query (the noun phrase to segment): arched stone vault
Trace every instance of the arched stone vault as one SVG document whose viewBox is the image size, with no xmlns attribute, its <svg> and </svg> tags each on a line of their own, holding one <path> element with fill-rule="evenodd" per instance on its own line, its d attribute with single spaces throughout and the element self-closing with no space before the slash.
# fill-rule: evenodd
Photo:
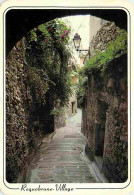
<svg viewBox="0 0 134 195">
<path fill-rule="evenodd" d="M 7 55 L 17 41 L 19 41 L 22 37 L 26 35 L 27 32 L 38 25 L 49 21 L 55 18 L 57 18 L 74 15 L 85 15 L 89 14 L 110 21 L 114 21 L 116 25 L 120 27 L 121 28 L 127 29 L 127 13 L 124 11 L 120 9 L 80 9 L 73 9 L 68 7 L 68 9 L 45 9 L 13 9 L 9 10 L 6 14 L 6 47 Z"/>
</svg>

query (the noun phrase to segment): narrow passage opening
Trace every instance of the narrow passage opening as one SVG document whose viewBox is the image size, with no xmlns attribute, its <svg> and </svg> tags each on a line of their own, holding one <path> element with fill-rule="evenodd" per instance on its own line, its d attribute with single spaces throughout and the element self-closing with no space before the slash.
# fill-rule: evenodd
<svg viewBox="0 0 134 195">
<path fill-rule="evenodd" d="M 75 102 L 76 101 L 72 102 L 72 114 L 76 113 L 75 112 Z"/>
<path fill-rule="evenodd" d="M 105 128 L 106 116 L 106 112 L 108 108 L 108 105 L 106 103 L 99 100 L 98 99 L 97 110 L 97 121 L 95 129 L 95 158 L 96 162 L 100 169 L 102 169 L 103 163 L 103 155 L 104 149 L 105 133 Z"/>
</svg>

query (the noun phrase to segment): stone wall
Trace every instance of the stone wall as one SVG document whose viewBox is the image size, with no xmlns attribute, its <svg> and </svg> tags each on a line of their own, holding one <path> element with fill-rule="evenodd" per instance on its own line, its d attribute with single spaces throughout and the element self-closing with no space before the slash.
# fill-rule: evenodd
<svg viewBox="0 0 134 195">
<path fill-rule="evenodd" d="M 102 19 L 95 16 L 90 16 L 89 25 L 89 42 L 91 42 L 93 38 L 96 34 L 99 29 L 106 23 L 107 23 L 107 21 Z"/>
<path fill-rule="evenodd" d="M 67 107 L 65 107 L 65 117 L 67 118 L 75 114 L 76 112 L 77 114 L 77 96 L 75 90 L 72 89 L 72 95 L 69 99 L 69 101 Z"/>
<path fill-rule="evenodd" d="M 96 34 L 92 40 L 90 44 L 90 55 L 93 56 L 97 53 L 95 53 L 98 49 L 98 51 L 102 51 L 103 52 L 106 48 L 108 44 L 110 41 L 114 41 L 117 36 L 119 35 L 120 29 L 120 28 L 116 26 L 113 22 L 109 22 L 103 26 L 98 30 Z"/>
<path fill-rule="evenodd" d="M 59 111 L 58 115 L 54 116 L 55 129 L 59 129 L 58 128 L 66 126 L 66 119 L 71 116 L 77 113 L 77 96 L 75 91 L 76 90 L 72 88 L 72 94 L 69 98 L 69 100 L 66 106 L 65 105 L 61 113 Z M 58 106 L 54 106 L 57 107 L 58 110 Z M 76 81 L 76 80 L 77 79 L 73 80 Z M 75 84 L 74 82 L 73 84 Z"/>
<path fill-rule="evenodd" d="M 26 99 L 26 87 L 23 81 L 25 76 L 24 73 L 24 40 L 19 41 L 10 53 L 7 59 L 6 70 L 6 153 L 7 163 L 6 167 L 7 177 L 7 181 L 10 182 L 16 180 L 18 175 L 20 171 L 20 167 L 23 167 L 29 153 L 27 146 L 28 146 L 27 132 L 28 120 L 28 114 L 25 109 Z M 15 171 L 11 171 L 11 169 L 13 170 Z M 19 149 L 22 148 L 21 150 Z"/>
<path fill-rule="evenodd" d="M 30 160 L 41 143 L 42 137 L 46 132 L 54 131 L 54 116 L 49 116 L 50 110 L 53 105 L 49 100 L 50 100 L 49 96 L 45 98 L 48 104 L 40 106 L 38 110 L 36 108 L 35 97 L 30 88 L 28 81 L 28 77 L 29 77 L 27 69 L 27 65 L 25 57 L 25 43 L 23 39 L 16 43 L 16 44 L 7 57 L 6 68 L 6 178 L 8 183 L 17 182 L 24 182 L 25 172 L 29 164 Z M 43 85 L 47 87 L 47 85 Z"/>
<path fill-rule="evenodd" d="M 65 113 L 63 113 L 59 115 L 54 117 L 55 130 L 56 129 L 58 129 L 62 127 L 66 126 L 66 120 Z"/>
<path fill-rule="evenodd" d="M 96 156 L 101 157 L 103 161 L 103 165 L 102 169 L 108 179 L 112 182 L 125 182 L 127 179 L 127 162 L 128 164 L 127 155 L 127 145 L 128 141 L 127 132 L 127 55 L 125 54 L 117 59 L 113 59 L 113 60 L 109 65 L 110 68 L 108 69 L 106 74 L 102 76 L 99 71 L 89 76 L 88 80 L 88 84 L 87 101 L 83 109 L 83 113 L 82 132 L 86 136 L 87 140 L 86 151 L 93 161 L 95 155 Z M 116 38 L 119 33 L 119 28 L 113 23 L 109 23 L 100 29 L 97 34 L 92 41 L 91 46 L 92 55 L 94 55 L 94 50 L 99 49 L 97 50 L 101 51 L 105 50 L 107 43 Z"/>
</svg>

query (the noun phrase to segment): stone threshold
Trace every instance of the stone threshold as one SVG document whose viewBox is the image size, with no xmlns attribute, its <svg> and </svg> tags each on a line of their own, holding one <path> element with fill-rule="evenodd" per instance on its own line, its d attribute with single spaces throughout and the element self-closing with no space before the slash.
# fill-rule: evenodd
<svg viewBox="0 0 134 195">
<path fill-rule="evenodd" d="M 103 157 L 101 156 L 94 156 L 94 161 L 95 159 L 96 164 L 98 167 L 100 171 L 101 172 L 102 172 L 103 164 Z"/>
</svg>

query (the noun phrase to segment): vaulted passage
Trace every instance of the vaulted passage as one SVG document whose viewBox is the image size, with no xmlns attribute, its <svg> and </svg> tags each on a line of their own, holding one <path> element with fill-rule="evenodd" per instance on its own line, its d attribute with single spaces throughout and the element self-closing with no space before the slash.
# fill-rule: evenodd
<svg viewBox="0 0 134 195">
<path fill-rule="evenodd" d="M 25 10 L 13 10 L 7 11 L 6 20 L 6 48 L 7 52 L 6 67 L 6 180 L 10 183 L 19 183 L 23 182 L 34 183 L 111 183 L 122 183 L 126 181 L 128 176 L 128 145 L 127 128 L 128 124 L 127 117 L 127 34 L 127 14 L 122 10 L 67 9 Z M 92 14 L 88 18 L 88 30 L 86 31 L 85 42 L 88 43 L 86 50 L 80 44 L 81 38 L 77 31 L 72 38 L 71 27 L 66 24 L 64 20 L 56 17 L 77 15 Z M 79 30 L 82 26 L 85 18 L 77 28 Z M 78 45 L 74 47 L 75 41 Z M 103 175 L 107 176 L 107 180 Z"/>
<path fill-rule="evenodd" d="M 74 15 L 81 15 L 90 14 L 97 17 L 107 20 L 116 22 L 116 24 L 123 28 L 127 29 L 127 15 L 125 11 L 119 9 L 119 10 L 114 9 L 116 10 L 107 9 L 109 10 L 99 9 L 77 9 L 73 8 L 75 9 L 40 9 L 42 10 L 36 9 L 32 10 L 22 9 L 10 9 L 6 15 L 6 22 L 7 28 L 6 33 L 7 53 L 11 50 L 16 43 L 18 41 L 24 36 L 26 36 L 26 33 L 30 30 L 38 25 L 51 20 L 55 18 L 57 18 Z"/>
</svg>

